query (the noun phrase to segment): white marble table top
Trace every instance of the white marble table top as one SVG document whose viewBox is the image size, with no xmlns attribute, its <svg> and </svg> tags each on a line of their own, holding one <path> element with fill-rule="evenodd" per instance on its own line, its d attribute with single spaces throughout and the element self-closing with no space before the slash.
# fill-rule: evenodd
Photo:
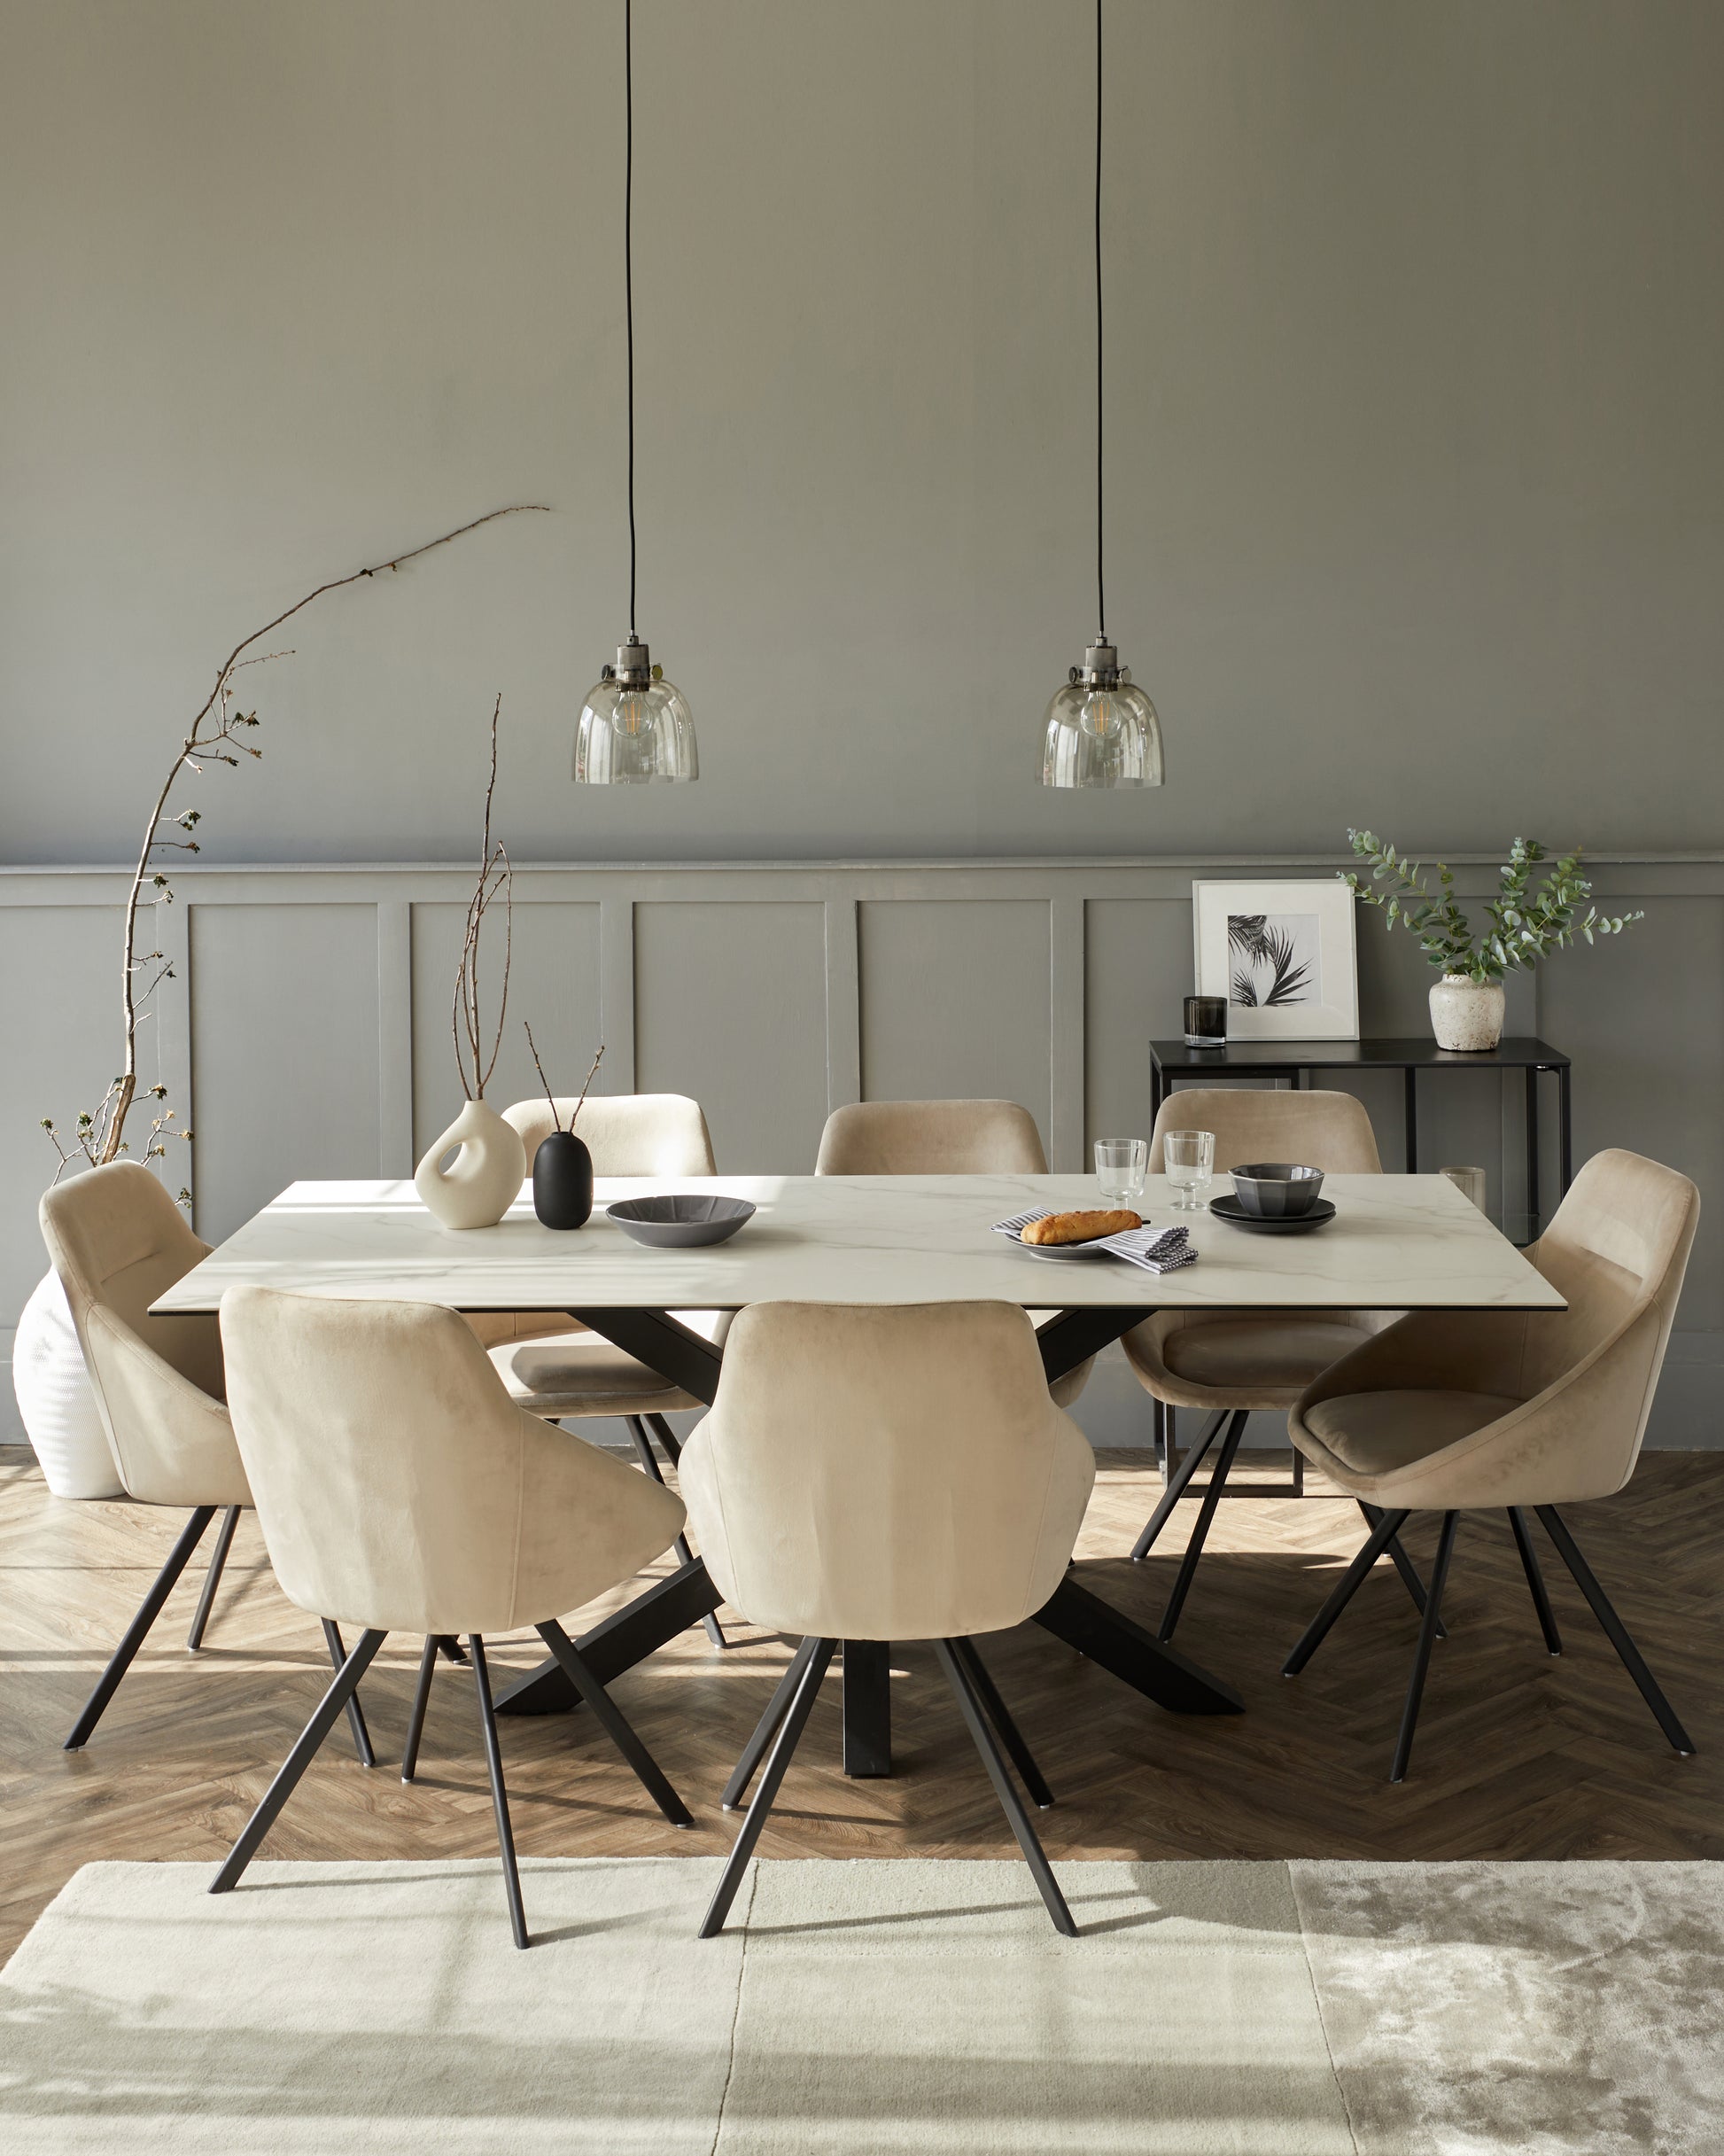
<svg viewBox="0 0 1724 2156">
<path fill-rule="evenodd" d="M 1060 1210 L 1100 1204 L 1092 1176 L 959 1176 L 944 1177 L 740 1177 L 600 1179 L 591 1223 L 572 1234 L 541 1227 L 525 1195 L 496 1227 L 463 1232 L 441 1228 L 406 1182 L 296 1182 L 151 1305 L 159 1313 L 214 1311 L 225 1288 L 246 1283 L 338 1296 L 431 1302 L 462 1310 L 724 1309 L 773 1299 L 890 1304 L 997 1298 L 1032 1307 L 1263 1308 L 1564 1308 L 1563 1298 L 1453 1186 L 1439 1176 L 1329 1176 L 1324 1192 L 1338 1207 L 1334 1221 L 1304 1235 L 1268 1235 L 1173 1209 L 1165 1179 L 1152 1177 L 1139 1209 L 1156 1226 L 1188 1223 L 1199 1261 L 1159 1278 L 1117 1259 L 1040 1259 L 990 1231 L 993 1223 L 1036 1207 Z M 759 1210 L 731 1241 L 706 1249 L 648 1249 L 604 1218 L 602 1206 L 620 1197 L 703 1189 L 751 1198 Z"/>
</svg>

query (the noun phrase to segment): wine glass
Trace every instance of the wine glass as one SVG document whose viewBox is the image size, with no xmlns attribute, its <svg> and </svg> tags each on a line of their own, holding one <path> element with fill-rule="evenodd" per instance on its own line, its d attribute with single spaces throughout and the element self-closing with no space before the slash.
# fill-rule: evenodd
<svg viewBox="0 0 1724 2156">
<path fill-rule="evenodd" d="M 1097 1179 L 1101 1195 L 1117 1205 L 1134 1207 L 1143 1193 L 1147 1171 L 1148 1140 L 1141 1139 L 1096 1140 L 1093 1148 Z"/>
<path fill-rule="evenodd" d="M 1215 1141 L 1214 1133 L 1207 1131 L 1184 1130 L 1165 1132 L 1163 1139 L 1164 1165 L 1168 1179 L 1174 1191 L 1174 1210 L 1194 1211 L 1203 1210 L 1203 1194 L 1213 1179 Z"/>
</svg>

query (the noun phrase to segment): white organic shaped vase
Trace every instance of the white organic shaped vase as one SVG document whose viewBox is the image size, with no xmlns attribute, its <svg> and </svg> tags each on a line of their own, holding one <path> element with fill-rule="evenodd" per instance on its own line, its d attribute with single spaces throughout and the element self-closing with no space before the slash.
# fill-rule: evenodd
<svg viewBox="0 0 1724 2156">
<path fill-rule="evenodd" d="M 524 1142 L 516 1129 L 481 1099 L 468 1101 L 453 1124 L 432 1144 L 417 1167 L 414 1182 L 421 1200 L 443 1226 L 453 1229 L 472 1229 L 497 1225 L 520 1193 L 527 1172 Z M 446 1173 L 438 1164 L 454 1145 L 461 1148 Z"/>
<path fill-rule="evenodd" d="M 1444 976 L 1430 990 L 1430 1006 L 1434 1038 L 1439 1048 L 1457 1052 L 1483 1052 L 1495 1049 L 1501 1039 L 1505 1008 L 1505 992 L 1501 982 L 1478 983 L 1464 976 Z"/>
<path fill-rule="evenodd" d="M 57 1274 L 51 1270 L 39 1281 L 20 1314 L 13 1345 L 13 1382 L 21 1419 L 50 1491 L 58 1498 L 79 1499 L 107 1498 L 124 1496 L 67 1302 Z"/>
</svg>

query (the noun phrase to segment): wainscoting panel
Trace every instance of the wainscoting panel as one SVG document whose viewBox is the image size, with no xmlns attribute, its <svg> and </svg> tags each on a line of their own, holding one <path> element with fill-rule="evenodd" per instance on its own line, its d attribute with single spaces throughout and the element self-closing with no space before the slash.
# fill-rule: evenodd
<svg viewBox="0 0 1724 2156">
<path fill-rule="evenodd" d="M 1182 999 L 1192 991 L 1192 911 L 1189 892 L 1162 898 L 1091 899 L 1085 907 L 1085 1140 L 1143 1134 L 1149 1077 L 1147 1041 L 1182 1031 Z"/>
<path fill-rule="evenodd" d="M 286 907 L 198 903 L 190 906 L 191 1057 L 196 1076 L 190 1115 L 198 1181 L 197 1224 L 207 1240 L 221 1241 L 301 1171 L 295 1164 L 309 1156 L 330 1164 L 317 1173 L 357 1178 L 377 1173 L 380 1134 L 377 912 L 374 907 L 319 903 Z M 164 1164 L 170 1187 L 178 1187 L 182 1147 Z"/>
<path fill-rule="evenodd" d="M 509 993 L 500 1054 L 485 1098 L 498 1109 L 542 1092 L 524 1029 L 528 1024 L 555 1093 L 577 1094 L 601 1039 L 600 907 L 596 903 L 520 902 L 513 907 Z M 466 918 L 465 904 L 415 904 L 411 909 L 412 1163 L 458 1113 L 462 1096 L 454 1062 L 452 1005 Z M 503 922 L 499 910 L 488 917 L 482 953 L 481 1007 L 486 1026 L 493 1025 L 501 982 Z M 617 1091 L 602 1065 L 596 1089 Z"/>
<path fill-rule="evenodd" d="M 718 1162 L 742 1173 L 812 1170 L 827 1101 L 824 908 L 814 903 L 697 902 L 638 904 L 634 909 L 635 1043 L 637 1090 L 687 1094 L 703 1101 Z"/>
<path fill-rule="evenodd" d="M 9 1328 L 47 1264 L 37 1222 L 37 1203 L 56 1167 L 55 1154 L 40 1122 L 50 1117 L 69 1135 L 80 1109 L 92 1111 L 119 1066 L 120 909 L 106 903 L 50 904 L 4 915 L 0 946 L 0 1327 Z M 9 1383 L 0 1397 L 0 1428 L 14 1410 Z M 148 1082 L 157 1074 L 154 1042 L 143 1050 Z"/>
<path fill-rule="evenodd" d="M 1091 1137 L 1148 1131 L 1148 1039 L 1177 1033 L 1191 976 L 1191 882 L 1216 874 L 1327 876 L 1339 863 L 1238 860 L 1076 862 L 763 864 L 516 868 L 514 970 L 504 1047 L 489 1094 L 501 1105 L 537 1090 L 520 1021 L 530 1017 L 556 1087 L 576 1089 L 599 1038 L 608 1044 L 599 1091 L 680 1090 L 703 1100 L 722 1168 L 806 1172 L 829 1108 L 857 1098 L 980 1094 L 1019 1098 L 1037 1117 L 1056 1167 L 1080 1168 Z M 145 934 L 176 961 L 142 1045 L 145 1082 L 159 1074 L 198 1135 L 165 1164 L 170 1187 L 190 1186 L 200 1233 L 217 1240 L 294 1177 L 404 1175 L 458 1103 L 447 1016 L 470 871 L 411 867 L 185 868 Z M 1542 1034 L 1574 1055 L 1575 1159 L 1611 1144 L 1643 1150 L 1695 1176 L 1706 1208 L 1651 1432 L 1663 1444 L 1724 1444 L 1716 1399 L 1724 1376 L 1724 857 L 1595 864 L 1600 904 L 1647 910 L 1637 929 L 1510 984 L 1509 1030 Z M 9 1328 L 43 1264 L 35 1205 L 53 1164 L 38 1121 L 95 1104 L 116 1060 L 119 870 L 0 869 L 1 941 L 0 1332 Z M 1421 1167 L 1485 1165 L 1494 1215 L 1525 1234 L 1524 1085 L 1488 1072 L 1448 1071 L 1421 1081 Z M 1361 1024 L 1366 1034 L 1426 1034 L 1429 975 L 1410 938 L 1359 918 Z M 1104 1358 L 1082 1408 L 1091 1434 L 1115 1443 L 1142 1436 L 1141 1400 L 1120 1358 Z M 1397 1075 L 1358 1078 L 1388 1170 L 1403 1167 L 1403 1093 Z M 1541 1093 L 1541 1149 L 1549 1194 L 1557 1174 L 1556 1088 Z M 1461 894 L 1479 898 L 1495 879 L 1477 863 L 1460 868 Z"/>
<path fill-rule="evenodd" d="M 859 907 L 861 1070 L 864 1099 L 1006 1098 L 1019 1101 L 1035 1116 L 1045 1147 L 1052 1148 L 1051 922 L 1049 904 L 1030 899 L 933 901 L 866 900 Z"/>
</svg>

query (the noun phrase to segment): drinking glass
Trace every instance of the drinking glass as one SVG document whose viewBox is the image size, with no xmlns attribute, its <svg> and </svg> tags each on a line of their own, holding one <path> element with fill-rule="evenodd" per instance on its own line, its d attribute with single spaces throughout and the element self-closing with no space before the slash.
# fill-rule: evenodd
<svg viewBox="0 0 1724 2156">
<path fill-rule="evenodd" d="M 1143 1193 L 1147 1171 L 1148 1140 L 1139 1139 L 1094 1141 L 1095 1171 L 1101 1195 L 1119 1205 L 1133 1206 Z"/>
<path fill-rule="evenodd" d="M 1205 1131 L 1184 1130 L 1167 1132 L 1163 1138 L 1164 1166 L 1168 1179 L 1175 1193 L 1175 1210 L 1201 1210 L 1204 1203 L 1203 1193 L 1213 1178 L 1215 1140 L 1214 1133 Z"/>
</svg>

